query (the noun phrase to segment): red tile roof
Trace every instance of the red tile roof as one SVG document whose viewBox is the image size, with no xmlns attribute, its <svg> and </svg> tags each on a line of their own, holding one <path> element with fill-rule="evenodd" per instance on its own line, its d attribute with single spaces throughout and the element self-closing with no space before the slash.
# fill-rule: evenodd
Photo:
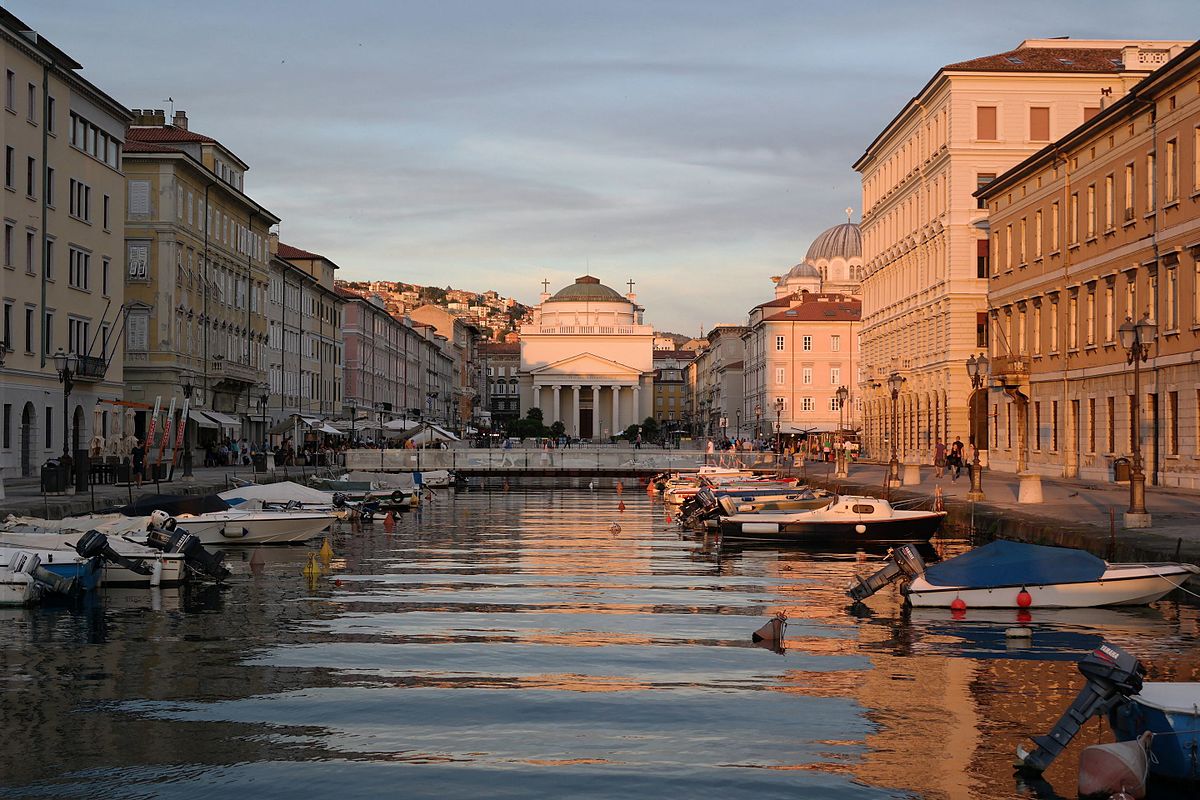
<svg viewBox="0 0 1200 800">
<path fill-rule="evenodd" d="M 132 126 L 127 129 L 126 134 L 127 141 L 134 140 L 146 142 L 198 142 L 220 144 L 216 140 L 210 137 L 170 125 L 162 126 Z"/>
<path fill-rule="evenodd" d="M 279 257 L 286 259 L 311 260 L 320 259 L 324 259 L 323 256 L 291 246 L 279 241 L 277 253 Z"/>
<path fill-rule="evenodd" d="M 838 303 L 822 302 L 820 303 L 808 303 L 797 306 L 764 318 L 764 321 L 794 321 L 839 322 L 846 321 L 853 322 L 861 320 L 861 305 L 857 303 Z"/>
<path fill-rule="evenodd" d="M 519 342 L 501 342 L 499 343 L 493 342 L 480 345 L 480 351 L 490 354 L 503 355 L 519 355 L 520 351 L 520 346 Z"/>
<path fill-rule="evenodd" d="M 177 148 L 155 143 L 135 140 L 127 140 L 124 147 L 124 153 L 177 153 L 182 152 Z"/>
<path fill-rule="evenodd" d="M 1117 73 L 1124 70 L 1121 50 L 1117 48 L 1085 48 L 1065 46 L 1053 48 L 1027 47 L 947 65 L 941 69 L 948 71 L 1052 72 L 1092 72 Z"/>
</svg>

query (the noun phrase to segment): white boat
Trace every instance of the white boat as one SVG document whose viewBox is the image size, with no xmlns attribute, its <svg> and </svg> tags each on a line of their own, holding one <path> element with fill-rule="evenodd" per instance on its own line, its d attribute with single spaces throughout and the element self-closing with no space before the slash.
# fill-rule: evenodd
<svg viewBox="0 0 1200 800">
<path fill-rule="evenodd" d="M 24 553 L 18 558 L 0 565 L 0 606 L 22 606 L 34 604 L 41 597 L 42 589 L 32 574 L 33 568 L 38 565 L 31 553 Z"/>
<path fill-rule="evenodd" d="M 144 562 L 153 572 L 149 575 L 142 575 L 122 565 L 106 561 L 103 566 L 101 581 L 104 586 L 135 586 L 170 585 L 181 583 L 186 577 L 184 557 L 177 554 L 168 554 L 116 536 L 108 536 L 108 543 L 117 554 L 126 558 Z M 45 561 L 44 552 L 62 552 L 64 556 L 76 557 L 74 548 L 79 539 L 78 532 L 62 533 L 22 533 L 0 532 L 0 547 L 11 547 L 35 552 Z"/>
<path fill-rule="evenodd" d="M 884 499 L 862 496 L 840 495 L 823 507 L 809 510 L 768 513 L 740 513 L 720 517 L 719 528 L 722 539 L 768 542 L 782 542 L 856 546 L 871 543 L 928 541 L 941 525 L 946 516 L 946 512 L 896 508 Z"/>
<path fill-rule="evenodd" d="M 31 517 L 10 516 L 0 527 L 0 533 L 58 533 L 78 536 L 90 530 L 98 530 L 111 538 L 130 537 L 137 539 L 143 538 L 151 522 L 150 515 L 128 516 L 118 513 L 84 515 L 56 520 Z M 206 523 L 195 521 L 189 530 L 199 536 L 219 536 L 226 526 L 226 520 L 211 520 Z"/>
<path fill-rule="evenodd" d="M 913 548 L 901 548 L 890 556 L 882 569 L 866 580 L 855 583 L 848 592 L 858 602 L 893 580 L 908 578 L 902 589 L 908 603 L 915 607 L 954 607 L 958 601 L 967 608 L 1072 608 L 1150 604 L 1200 573 L 1197 565 L 1178 563 L 1110 563 L 1081 550 L 998 540 L 928 568 Z"/>
<path fill-rule="evenodd" d="M 229 510 L 196 515 L 181 515 L 173 517 L 178 527 L 197 537 L 202 545 L 243 545 L 300 543 L 317 536 L 332 525 L 336 518 L 333 513 L 313 511 L 249 511 Z"/>
</svg>

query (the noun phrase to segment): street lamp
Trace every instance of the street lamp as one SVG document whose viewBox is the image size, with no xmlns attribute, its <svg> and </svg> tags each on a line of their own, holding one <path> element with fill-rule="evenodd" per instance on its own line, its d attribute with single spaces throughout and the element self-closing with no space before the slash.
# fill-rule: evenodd
<svg viewBox="0 0 1200 800">
<path fill-rule="evenodd" d="M 257 404 L 259 408 L 259 414 L 262 419 L 263 429 L 263 440 L 266 441 L 268 424 L 266 411 L 269 403 L 269 387 L 260 384 L 258 388 L 260 393 L 257 399 Z"/>
<path fill-rule="evenodd" d="M 888 477 L 889 488 L 900 485 L 900 475 L 896 444 L 897 432 L 897 401 L 901 386 L 906 382 L 905 378 L 894 371 L 887 379 L 891 400 L 891 432 L 890 436 L 891 452 Z"/>
<path fill-rule="evenodd" d="M 1127 363 L 1133 366 L 1134 381 L 1132 411 L 1133 418 L 1131 439 L 1133 460 L 1130 478 L 1130 504 L 1125 516 L 1125 528 L 1149 528 L 1151 523 L 1151 518 L 1145 507 L 1145 477 L 1141 453 L 1140 364 L 1148 359 L 1149 348 L 1156 336 L 1156 324 L 1147 313 L 1135 324 L 1129 316 L 1119 328 L 1120 343 L 1127 351 Z"/>
<path fill-rule="evenodd" d="M 776 424 L 776 452 L 782 455 L 781 432 L 781 416 L 785 403 L 784 398 L 780 397 L 775 400 L 775 409 L 777 417 Z"/>
<path fill-rule="evenodd" d="M 755 420 L 755 434 L 756 446 L 758 446 L 757 442 L 761 437 L 761 423 L 762 409 L 761 405 L 756 404 L 754 408 Z"/>
<path fill-rule="evenodd" d="M 971 427 L 969 439 L 974 450 L 971 468 L 971 487 L 967 496 L 970 501 L 981 501 L 985 499 L 981 484 L 981 468 L 979 458 L 979 422 L 975 417 L 975 393 L 987 384 L 990 374 L 990 363 L 985 354 L 981 353 L 978 358 L 974 356 L 969 357 L 966 363 L 966 368 L 971 381 L 973 392 L 970 397 L 968 410 Z"/>
<path fill-rule="evenodd" d="M 848 466 L 844 442 L 844 432 L 845 428 L 844 417 L 845 405 L 849 395 L 848 387 L 841 385 L 835 392 L 838 403 L 839 413 L 839 428 L 835 443 L 836 473 L 837 478 L 848 478 Z"/>
<path fill-rule="evenodd" d="M 189 419 L 183 418 L 180 423 L 183 427 L 184 435 L 183 439 L 184 447 L 182 458 L 183 473 L 182 480 L 188 480 L 193 478 L 193 461 L 192 448 L 189 440 L 188 429 Z M 194 388 L 194 375 L 189 371 L 181 374 L 181 387 L 185 399 L 190 401 Z"/>
<path fill-rule="evenodd" d="M 53 358 L 59 379 L 64 387 L 63 410 L 63 459 L 69 459 L 68 436 L 68 408 L 69 398 L 74 384 L 73 379 L 78 361 L 77 355 L 73 353 L 67 353 L 60 347 L 54 355 Z"/>
<path fill-rule="evenodd" d="M 740 429 L 741 423 L 740 419 L 741 415 L 741 409 L 739 408 L 735 410 L 735 422 L 736 420 L 735 439 L 740 439 Z"/>
</svg>

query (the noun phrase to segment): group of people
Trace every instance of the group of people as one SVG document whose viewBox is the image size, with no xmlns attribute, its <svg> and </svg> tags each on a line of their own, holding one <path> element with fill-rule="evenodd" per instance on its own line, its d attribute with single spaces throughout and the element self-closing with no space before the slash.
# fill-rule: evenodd
<svg viewBox="0 0 1200 800">
<path fill-rule="evenodd" d="M 934 457 L 935 477 L 943 477 L 948 468 L 953 470 L 952 481 L 957 481 L 965 464 L 965 447 L 960 438 L 956 437 L 953 443 L 948 447 L 940 438 L 936 440 L 934 451 Z"/>
</svg>

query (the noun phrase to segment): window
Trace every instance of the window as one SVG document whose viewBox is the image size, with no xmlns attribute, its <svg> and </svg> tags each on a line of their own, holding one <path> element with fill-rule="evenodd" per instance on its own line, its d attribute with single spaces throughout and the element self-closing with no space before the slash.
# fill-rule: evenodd
<svg viewBox="0 0 1200 800">
<path fill-rule="evenodd" d="M 53 323 L 54 313 L 47 311 L 44 314 L 44 321 L 43 340 L 45 352 L 50 352 L 54 349 L 53 344 Z"/>
<path fill-rule="evenodd" d="M 785 368 L 781 367 L 776 367 L 776 384 L 781 385 L 785 384 Z"/>
<path fill-rule="evenodd" d="M 1146 155 L 1146 167 L 1147 171 L 1146 182 L 1147 204 L 1147 215 L 1156 209 L 1156 153 L 1151 152 Z"/>
<path fill-rule="evenodd" d="M 1096 189 L 1095 185 L 1090 185 L 1087 189 L 1087 206 L 1086 210 L 1087 216 L 1087 223 L 1086 234 L 1089 239 L 1095 237 L 1096 233 Z"/>
<path fill-rule="evenodd" d="M 15 188 L 14 182 L 15 178 L 15 153 L 14 148 L 10 146 L 6 146 L 5 153 L 5 186 L 11 189 Z"/>
<path fill-rule="evenodd" d="M 988 333 L 989 329 L 987 312 L 977 312 L 976 327 L 976 347 L 985 348 L 988 346 Z"/>
<path fill-rule="evenodd" d="M 1104 341 L 1107 343 L 1112 343 L 1114 334 L 1114 287 L 1110 284 L 1105 287 L 1104 296 L 1105 313 L 1104 332 Z"/>
<path fill-rule="evenodd" d="M 37 163 L 35 158 L 31 156 L 27 158 L 27 187 L 26 196 L 32 198 L 36 197 L 36 189 Z"/>
<path fill-rule="evenodd" d="M 1178 391 L 1170 391 L 1167 393 L 1168 409 L 1168 451 L 1169 455 L 1179 456 Z"/>
<path fill-rule="evenodd" d="M 977 116 L 977 125 L 976 136 L 977 140 L 990 141 L 994 141 L 998 139 L 997 115 L 997 108 L 994 106 L 980 106 L 976 108 Z"/>
<path fill-rule="evenodd" d="M 802 351 L 812 351 L 812 335 L 805 335 L 802 339 Z"/>
<path fill-rule="evenodd" d="M 1019 264 L 1023 265 L 1027 263 L 1026 243 L 1027 241 L 1027 219 L 1022 217 L 1019 224 L 1018 251 Z"/>
<path fill-rule="evenodd" d="M 9 268 L 13 268 L 13 248 L 15 232 L 15 227 L 13 223 L 9 222 L 5 222 L 5 230 L 3 260 L 3 265 Z"/>
<path fill-rule="evenodd" d="M 1034 450 L 1039 452 L 1042 448 L 1042 437 L 1041 414 L 1041 402 L 1033 402 L 1034 414 L 1034 425 L 1035 439 Z"/>
<path fill-rule="evenodd" d="M 1070 200 L 1068 226 L 1069 244 L 1073 245 L 1078 244 L 1079 238 L 1079 197 L 1078 193 L 1072 193 Z"/>
<path fill-rule="evenodd" d="M 25 352 L 30 353 L 34 352 L 33 342 L 34 328 L 34 309 L 30 307 L 26 307 L 25 312 Z"/>
<path fill-rule="evenodd" d="M 829 410 L 832 412 L 840 412 L 841 406 L 836 396 L 830 398 Z"/>
<path fill-rule="evenodd" d="M 1051 442 L 1051 451 L 1056 453 L 1059 449 L 1059 405 L 1058 401 L 1052 401 L 1051 406 L 1051 431 L 1052 435 Z"/>
<path fill-rule="evenodd" d="M 1042 210 L 1035 211 L 1034 224 L 1034 255 L 1035 259 L 1040 259 L 1042 255 Z"/>
<path fill-rule="evenodd" d="M 775 345 L 776 351 L 785 351 L 785 336 L 776 336 Z"/>
<path fill-rule="evenodd" d="M 67 352 L 71 352 L 83 355 L 87 354 L 89 337 L 90 321 L 68 318 L 68 335 Z"/>
<path fill-rule="evenodd" d="M 30 82 L 27 87 L 27 102 L 28 108 L 27 117 L 28 121 L 36 123 L 37 117 L 36 113 L 37 109 L 37 86 Z"/>
<path fill-rule="evenodd" d="M 830 367 L 830 383 L 835 386 L 840 385 L 841 381 L 840 376 L 840 367 Z"/>
<path fill-rule="evenodd" d="M 1059 303 L 1057 299 L 1053 299 L 1051 302 L 1049 326 L 1049 352 L 1052 354 L 1057 353 L 1059 349 L 1058 321 L 1059 313 Z"/>
<path fill-rule="evenodd" d="M 1041 302 L 1035 302 L 1032 317 L 1032 329 L 1031 336 L 1032 354 L 1036 356 L 1041 354 L 1041 329 L 1042 307 Z"/>
<path fill-rule="evenodd" d="M 1041 142 L 1045 142 L 1050 140 L 1050 111 L 1049 107 L 1031 107 L 1029 110 L 1030 128 L 1030 141 Z"/>
<path fill-rule="evenodd" d="M 802 383 L 807 385 L 811 385 L 813 381 L 813 369 L 810 367 L 804 367 L 802 370 Z"/>
<path fill-rule="evenodd" d="M 46 126 L 48 133 L 53 134 L 55 131 L 55 109 L 56 107 L 55 98 L 51 97 L 47 97 L 47 109 Z"/>
<path fill-rule="evenodd" d="M 3 405 L 3 438 L 2 445 L 4 449 L 12 448 L 11 439 L 12 405 L 7 403 Z"/>
<path fill-rule="evenodd" d="M 102 271 L 101 275 L 102 283 L 102 293 L 105 297 L 109 295 L 110 259 L 104 258 L 102 261 Z"/>
<path fill-rule="evenodd" d="M 1134 163 L 1130 163 L 1125 166 L 1124 177 L 1124 211 L 1123 218 L 1126 223 L 1134 220 L 1134 188 L 1135 182 L 1134 167 Z"/>
<path fill-rule="evenodd" d="M 1027 312 L 1023 304 L 1019 309 L 1018 316 L 1018 320 L 1016 350 L 1018 354 L 1026 353 Z"/>
<path fill-rule="evenodd" d="M 110 195 L 104 194 L 102 200 L 102 216 L 103 230 L 110 230 Z"/>
<path fill-rule="evenodd" d="M 984 188 L 996 178 L 996 173 L 979 173 L 977 176 L 977 191 Z M 977 200 L 977 208 L 981 209 L 986 208 L 986 201 L 980 196 Z"/>
<path fill-rule="evenodd" d="M 1178 271 L 1176 265 L 1169 265 L 1166 270 L 1166 331 L 1176 331 L 1179 327 L 1178 284 L 1177 275 Z"/>
<path fill-rule="evenodd" d="M 801 410 L 805 412 L 810 412 L 814 410 L 815 406 L 814 401 L 812 397 L 802 397 Z"/>
<path fill-rule="evenodd" d="M 1088 431 L 1087 448 L 1086 452 L 1090 454 L 1095 453 L 1096 435 L 1096 405 L 1095 398 L 1088 398 Z"/>
<path fill-rule="evenodd" d="M 1085 338 L 1086 344 L 1090 346 L 1095 344 L 1095 321 L 1096 317 L 1095 312 L 1096 295 L 1094 285 L 1088 291 L 1086 296 L 1085 319 Z"/>
<path fill-rule="evenodd" d="M 74 288 L 86 290 L 90 289 L 90 254 L 73 247 L 69 249 L 69 270 L 68 285 Z"/>
<path fill-rule="evenodd" d="M 1166 142 L 1165 162 L 1165 203 L 1171 203 L 1178 200 L 1178 153 L 1177 140 L 1172 139 Z"/>
<path fill-rule="evenodd" d="M 1005 230 L 1005 256 L 1004 260 L 1006 269 L 1010 271 L 1013 267 L 1014 252 L 1013 243 L 1013 224 L 1007 224 Z"/>
<path fill-rule="evenodd" d="M 54 240 L 48 238 L 45 243 L 45 258 L 44 273 L 47 280 L 54 280 Z"/>
<path fill-rule="evenodd" d="M 0 339 L 2 346 L 10 348 L 12 340 L 12 317 L 13 305 L 11 301 L 5 301 L 4 303 L 2 339 Z"/>
<path fill-rule="evenodd" d="M 1078 296 L 1074 292 L 1068 299 L 1067 340 L 1067 346 L 1070 351 L 1078 348 Z"/>
<path fill-rule="evenodd" d="M 46 423 L 45 428 L 45 445 L 46 449 L 50 449 L 54 446 L 53 443 L 53 414 L 54 410 L 52 406 L 47 406 L 45 419 Z"/>
<path fill-rule="evenodd" d="M 36 255 L 35 244 L 36 235 L 34 231 L 26 230 L 26 273 L 31 275 L 35 274 Z"/>
<path fill-rule="evenodd" d="M 1106 231 L 1112 230 L 1115 226 L 1114 211 L 1114 205 L 1115 177 L 1111 174 L 1105 177 L 1104 192 L 1104 215 L 1103 219 L 1104 227 Z"/>
<path fill-rule="evenodd" d="M 830 342 L 830 350 L 833 352 L 840 352 L 841 335 L 832 335 Z"/>
</svg>

